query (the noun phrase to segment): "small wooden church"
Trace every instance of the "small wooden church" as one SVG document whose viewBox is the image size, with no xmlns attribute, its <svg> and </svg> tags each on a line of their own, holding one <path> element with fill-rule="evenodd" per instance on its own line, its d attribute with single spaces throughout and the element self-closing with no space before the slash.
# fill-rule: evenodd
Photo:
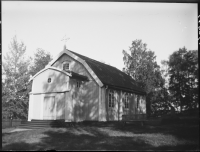
<svg viewBox="0 0 200 152">
<path fill-rule="evenodd" d="M 122 120 L 122 115 L 127 115 L 146 114 L 146 94 L 131 77 L 114 67 L 97 61 L 64 48 L 62 52 L 42 70 L 40 71 L 31 78 L 32 84 L 32 89 L 30 93 L 29 101 L 28 120 L 31 121 L 32 119 L 43 120 L 54 120 L 63 119 L 67 122 L 92 121 L 118 121 Z"/>
</svg>

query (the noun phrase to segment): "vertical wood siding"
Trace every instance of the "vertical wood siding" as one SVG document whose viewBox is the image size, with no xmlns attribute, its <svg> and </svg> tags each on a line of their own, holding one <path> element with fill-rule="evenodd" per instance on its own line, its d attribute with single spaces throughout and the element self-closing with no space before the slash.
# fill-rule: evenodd
<svg viewBox="0 0 200 152">
<path fill-rule="evenodd" d="M 33 108 L 32 113 L 32 118 L 30 119 L 41 119 L 40 115 L 41 117 L 41 105 L 42 107 L 41 100 L 42 96 L 40 95 L 31 95 L 33 96 L 33 100 L 32 105 L 33 103 L 32 110 Z"/>
<path fill-rule="evenodd" d="M 65 119 L 65 99 L 66 101 L 65 96 L 66 93 L 58 93 L 58 95 L 57 93 L 55 97 L 56 105 L 56 119 Z"/>
<path fill-rule="evenodd" d="M 100 108 L 99 113 L 99 121 L 106 121 L 106 117 L 107 113 L 106 108 L 106 91 L 105 87 L 100 88 L 99 86 L 99 88 L 101 91 L 100 99 L 102 99 L 98 102 L 100 102 L 99 106 L 100 104 L 99 110 Z"/>
<path fill-rule="evenodd" d="M 67 94 L 66 97 L 67 103 L 66 108 L 72 113 L 66 112 L 65 115 L 66 119 L 70 119 L 73 121 L 93 120 L 98 121 L 100 116 L 99 115 L 99 87 L 98 85 L 82 64 L 65 54 L 64 54 L 51 66 L 62 69 L 62 64 L 65 60 L 66 61 L 70 62 L 70 67 L 71 71 L 87 76 L 89 79 L 89 81 L 85 82 L 86 81 L 82 81 L 80 89 L 79 87 L 78 89 L 76 85 L 78 80 L 72 79 L 69 80 L 69 86 L 70 94 Z M 74 107 L 69 107 L 69 106 L 73 106 Z M 71 116 L 66 116 L 69 115 Z"/>
<path fill-rule="evenodd" d="M 99 121 L 99 88 L 95 83 L 91 81 L 87 82 L 82 82 L 81 87 L 79 88 L 77 88 L 76 83 L 78 81 L 74 80 L 70 80 L 70 84 L 69 82 L 70 87 L 70 91 L 72 99 L 74 111 L 74 113 L 73 111 L 74 121 L 93 120 Z"/>
<path fill-rule="evenodd" d="M 138 95 L 133 93 L 128 93 L 121 91 L 113 90 L 115 91 L 116 103 L 115 107 L 112 109 L 108 107 L 108 97 L 109 89 L 107 89 L 106 92 L 106 98 L 105 105 L 106 103 L 106 108 L 105 108 L 107 112 L 106 119 L 108 121 L 118 121 L 122 120 L 122 115 L 128 115 L 130 116 L 136 114 L 146 114 L 146 100 L 145 96 Z M 129 108 L 127 109 L 125 109 L 124 101 L 125 95 L 126 94 L 128 94 Z M 139 101 L 138 104 L 138 108 L 137 105 L 137 100 Z M 114 109 L 114 114 L 113 112 Z"/>
</svg>

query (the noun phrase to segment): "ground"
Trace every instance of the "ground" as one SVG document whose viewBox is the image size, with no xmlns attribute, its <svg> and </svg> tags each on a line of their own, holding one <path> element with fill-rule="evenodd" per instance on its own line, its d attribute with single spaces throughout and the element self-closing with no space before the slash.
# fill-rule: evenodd
<svg viewBox="0 0 200 152">
<path fill-rule="evenodd" d="M 97 126 L 85 125 L 81 125 L 72 127 L 62 128 L 50 128 L 34 130 L 26 130 L 22 131 L 10 132 L 14 129 L 2 129 L 2 149 L 5 150 L 194 150 L 199 150 L 199 124 L 174 124 L 154 126 L 147 125 L 142 127 L 138 125 L 132 124 L 123 125 L 115 124 L 116 125 Z"/>
</svg>

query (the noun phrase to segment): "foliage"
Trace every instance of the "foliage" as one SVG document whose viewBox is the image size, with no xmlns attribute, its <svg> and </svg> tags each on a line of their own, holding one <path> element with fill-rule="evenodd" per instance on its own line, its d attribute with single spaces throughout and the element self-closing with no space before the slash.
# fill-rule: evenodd
<svg viewBox="0 0 200 152">
<path fill-rule="evenodd" d="M 147 95 L 147 114 L 149 115 L 152 109 L 150 108 L 151 104 L 152 103 L 159 104 L 160 100 L 158 100 L 158 98 L 157 91 L 163 88 L 164 83 L 164 79 L 162 78 L 160 68 L 156 61 L 155 62 L 156 57 L 153 51 L 149 50 L 147 50 L 147 44 L 143 43 L 142 40 L 136 40 L 132 42 L 132 46 L 129 48 L 130 54 L 123 50 L 123 59 L 125 67 L 123 70 L 125 73 L 129 75 L 138 82 L 139 86 L 140 86 L 146 91 Z"/>
<path fill-rule="evenodd" d="M 169 69 L 170 80 L 169 81 L 169 88 L 170 92 L 174 97 L 173 104 L 180 108 L 180 110 L 184 109 L 198 108 L 198 52 L 197 50 L 191 51 L 189 51 L 184 47 L 182 48 L 170 55 L 168 63 Z"/>
<path fill-rule="evenodd" d="M 27 110 L 28 97 L 25 95 L 19 92 L 25 88 L 26 88 L 27 83 L 29 78 L 28 72 L 29 60 L 25 58 L 26 47 L 23 42 L 19 43 L 16 36 L 14 36 L 10 44 L 9 49 L 9 50 L 4 57 L 3 68 L 3 73 L 5 76 L 4 82 L 2 84 L 2 113 L 4 118 L 5 116 L 12 113 L 13 114 L 13 118 L 26 118 L 27 116 Z"/>
<path fill-rule="evenodd" d="M 156 91 L 152 92 L 153 96 L 152 94 L 152 107 L 151 105 L 152 115 L 155 116 L 160 116 L 166 114 L 170 111 L 171 103 L 170 105 L 171 98 L 170 94 L 169 94 L 167 89 L 164 87 L 162 87 L 162 88 Z"/>
<path fill-rule="evenodd" d="M 33 64 L 30 68 L 30 69 L 29 73 L 33 76 L 34 75 L 38 72 L 44 68 L 45 68 L 45 67 L 52 59 L 52 57 L 50 53 L 45 51 L 45 50 L 39 48 L 38 50 L 37 48 L 37 51 L 34 55 Z"/>
<path fill-rule="evenodd" d="M 29 83 L 30 75 L 34 75 L 46 66 L 52 58 L 50 54 L 41 49 L 38 49 L 36 53 L 34 55 L 34 59 L 31 58 L 27 59 L 25 54 L 26 52 L 26 47 L 23 42 L 19 43 L 16 36 L 14 36 L 11 42 L 9 49 L 10 51 L 4 56 L 3 69 L 3 74 L 5 77 L 2 83 L 2 117 L 4 118 L 8 118 L 12 113 L 13 117 L 13 119 L 19 118 L 20 119 L 26 119 L 28 114 L 28 107 L 29 93 L 31 90 L 31 83 Z M 31 65 L 32 61 L 34 63 Z"/>
</svg>

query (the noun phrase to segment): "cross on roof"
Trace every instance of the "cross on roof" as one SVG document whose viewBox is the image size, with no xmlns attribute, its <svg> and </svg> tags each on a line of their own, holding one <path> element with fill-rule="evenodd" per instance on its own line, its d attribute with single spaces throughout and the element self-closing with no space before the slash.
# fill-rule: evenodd
<svg viewBox="0 0 200 152">
<path fill-rule="evenodd" d="M 71 38 L 67 38 L 66 35 L 60 40 L 64 42 L 64 49 L 68 48 L 66 46 L 67 41 Z"/>
</svg>

